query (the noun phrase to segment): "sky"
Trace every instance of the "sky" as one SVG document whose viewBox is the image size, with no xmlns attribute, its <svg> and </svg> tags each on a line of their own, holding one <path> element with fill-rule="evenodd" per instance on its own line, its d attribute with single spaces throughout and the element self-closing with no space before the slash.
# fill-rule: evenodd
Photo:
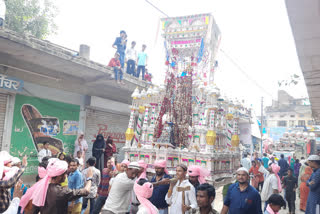
<svg viewBox="0 0 320 214">
<path fill-rule="evenodd" d="M 265 1 L 247 0 L 148 0 L 171 17 L 205 13 L 212 13 L 220 29 L 222 38 L 217 58 L 219 66 L 215 76 L 215 82 L 222 92 L 231 98 L 244 99 L 247 106 L 252 106 L 258 116 L 260 115 L 261 97 L 264 97 L 264 105 L 270 105 L 273 100 L 277 99 L 278 80 L 287 80 L 292 74 L 302 75 L 288 18 L 284 0 L 271 0 Z M 144 0 L 123 0 L 119 1 L 103 0 L 54 0 L 60 12 L 55 20 L 58 27 L 57 34 L 49 37 L 50 41 L 71 49 L 78 50 L 81 43 L 91 46 L 91 60 L 107 65 L 116 51 L 111 46 L 121 30 L 125 30 L 128 35 L 128 45 L 133 40 L 137 42 L 136 50 L 140 50 L 143 43 L 147 45 L 148 63 L 148 69 L 154 76 L 153 83 L 162 84 L 165 76 L 163 38 L 161 37 L 160 18 L 166 17 Z M 293 96 L 297 98 L 308 96 L 303 77 L 298 85 L 282 88 L 287 91 Z"/>
</svg>

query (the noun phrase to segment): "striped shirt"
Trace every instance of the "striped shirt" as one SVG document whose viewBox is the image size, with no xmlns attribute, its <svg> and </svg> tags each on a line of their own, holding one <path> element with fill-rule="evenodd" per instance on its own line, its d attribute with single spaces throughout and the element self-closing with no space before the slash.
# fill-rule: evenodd
<svg viewBox="0 0 320 214">
<path fill-rule="evenodd" d="M 19 179 L 25 170 L 25 166 L 22 166 L 14 176 L 8 180 L 0 180 L 0 213 L 1 213 L 7 210 L 9 206 L 11 197 L 10 191 L 9 191 L 11 187 L 13 187 Z"/>
</svg>

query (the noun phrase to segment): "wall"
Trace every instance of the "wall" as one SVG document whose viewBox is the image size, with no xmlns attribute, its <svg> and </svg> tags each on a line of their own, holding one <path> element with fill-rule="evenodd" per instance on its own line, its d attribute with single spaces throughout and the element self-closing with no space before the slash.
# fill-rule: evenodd
<svg viewBox="0 0 320 214">
<path fill-rule="evenodd" d="M 30 155 L 28 162 L 29 164 L 25 174 L 36 174 L 38 162 L 37 155 L 37 151 L 42 148 L 42 143 L 46 141 L 50 142 L 50 147 L 49 147 L 53 154 L 56 154 L 61 151 L 73 152 L 74 146 L 74 142 L 76 138 L 76 130 L 70 133 L 71 128 L 63 130 L 67 121 L 79 121 L 80 106 L 51 100 L 28 96 L 20 95 L 16 94 L 14 109 L 10 151 L 12 155 L 21 157 L 26 154 Z"/>
</svg>

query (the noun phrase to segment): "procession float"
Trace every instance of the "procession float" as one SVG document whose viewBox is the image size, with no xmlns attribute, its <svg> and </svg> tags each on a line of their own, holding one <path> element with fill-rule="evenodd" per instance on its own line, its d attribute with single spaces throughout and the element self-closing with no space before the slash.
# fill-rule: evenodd
<svg viewBox="0 0 320 214">
<path fill-rule="evenodd" d="M 189 16 L 165 18 L 161 19 L 162 33 L 166 55 L 165 63 L 167 67 L 165 83 L 159 86 L 140 91 L 137 87 L 133 93 L 130 118 L 126 134 L 126 143 L 123 149 L 125 153 L 125 158 L 131 161 L 144 160 L 148 163 L 148 172 L 154 171 L 152 165 L 155 160 L 163 159 L 167 160 L 167 166 L 170 174 L 175 174 L 175 168 L 178 164 L 182 163 L 188 166 L 193 165 L 200 165 L 211 172 L 211 176 L 206 178 L 209 182 L 218 183 L 231 178 L 236 170 L 240 166 L 239 131 L 238 127 L 240 123 L 251 123 L 251 110 L 244 107 L 237 99 L 232 100 L 222 96 L 214 81 L 214 76 L 217 66 L 216 56 L 220 41 L 220 31 L 211 14 L 201 14 Z"/>
<path fill-rule="evenodd" d="M 285 156 L 286 157 L 295 155 L 297 158 L 306 157 L 307 155 L 315 153 L 316 152 L 312 150 L 316 150 L 315 145 L 315 134 L 312 132 L 303 132 L 303 128 L 299 130 L 292 130 L 289 132 L 285 132 L 281 138 L 280 137 L 279 142 L 273 142 L 272 139 L 266 139 L 264 142 L 264 150 L 266 153 L 273 154 L 280 157 L 280 154 L 284 154 Z"/>
</svg>

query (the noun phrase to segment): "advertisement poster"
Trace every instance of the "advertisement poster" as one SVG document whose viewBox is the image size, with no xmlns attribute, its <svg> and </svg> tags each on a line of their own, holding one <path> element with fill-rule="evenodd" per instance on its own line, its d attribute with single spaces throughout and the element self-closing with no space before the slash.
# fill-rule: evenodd
<svg viewBox="0 0 320 214">
<path fill-rule="evenodd" d="M 42 149 L 44 142 L 48 142 L 53 156 L 57 155 L 61 151 L 72 154 L 74 149 L 74 143 L 76 139 L 76 135 L 64 135 L 63 125 L 65 121 L 78 121 L 79 119 L 80 106 L 27 96 L 17 94 L 15 102 L 10 152 L 13 155 L 22 158 L 26 153 L 28 156 L 28 166 L 25 174 L 33 174 L 37 173 L 37 168 L 39 163 L 37 157 L 38 152 Z"/>
<path fill-rule="evenodd" d="M 79 128 L 79 121 L 74 121 L 64 120 L 63 123 L 63 135 L 77 135 Z"/>
</svg>

